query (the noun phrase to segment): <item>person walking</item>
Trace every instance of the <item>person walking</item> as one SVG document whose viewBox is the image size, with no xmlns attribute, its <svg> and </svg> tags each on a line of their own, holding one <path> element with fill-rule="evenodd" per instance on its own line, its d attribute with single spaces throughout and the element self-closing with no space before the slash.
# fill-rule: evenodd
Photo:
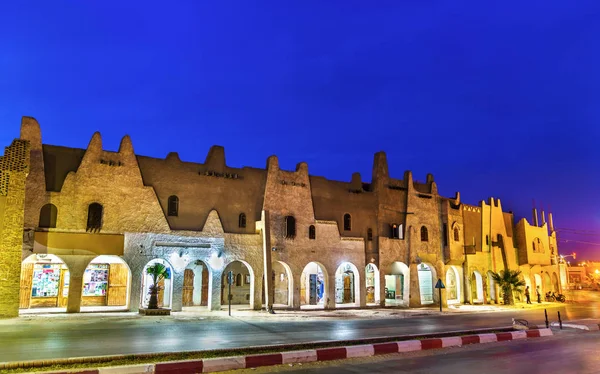
<svg viewBox="0 0 600 374">
<path fill-rule="evenodd" d="M 537 286 L 536 291 L 537 295 L 537 299 L 538 303 L 541 303 L 541 293 L 539 287 L 540 286 Z"/>
<path fill-rule="evenodd" d="M 529 286 L 527 286 L 525 290 L 526 302 L 528 304 L 532 304 L 530 298 L 530 293 Z"/>
</svg>

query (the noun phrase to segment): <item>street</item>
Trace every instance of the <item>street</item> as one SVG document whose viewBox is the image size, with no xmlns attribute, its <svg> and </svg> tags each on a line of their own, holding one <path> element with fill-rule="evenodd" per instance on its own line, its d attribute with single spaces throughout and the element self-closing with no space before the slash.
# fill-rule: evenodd
<svg viewBox="0 0 600 374">
<path fill-rule="evenodd" d="M 588 332 L 563 330 L 556 332 L 555 336 L 540 338 L 487 344 L 471 345 L 465 347 L 378 356 L 365 358 L 313 363 L 293 366 L 285 365 L 248 370 L 241 370 L 234 372 L 240 374 L 253 372 L 254 374 L 276 372 L 317 374 L 319 373 L 463 373 L 467 374 L 494 373 L 534 374 L 539 373 L 574 373 L 581 374 L 600 372 L 600 357 L 597 353 L 600 342 L 600 332 Z"/>
<path fill-rule="evenodd" d="M 0 324 L 0 362 L 11 361 L 138 353 L 191 351 L 303 342 L 352 339 L 450 331 L 478 328 L 502 327 L 511 325 L 511 318 L 521 318 L 542 325 L 544 320 L 543 308 L 535 310 L 481 313 L 469 313 L 416 316 L 405 318 L 311 320 L 310 316 L 304 320 L 278 320 L 280 315 L 267 316 L 261 313 L 261 318 L 243 317 L 204 319 L 199 318 L 179 319 L 171 317 L 102 317 L 90 315 L 86 316 L 36 317 L 29 319 L 20 318 Z M 556 321 L 557 311 L 561 311 L 564 319 L 600 317 L 596 302 L 584 304 L 567 304 L 548 309 L 551 321 Z"/>
</svg>

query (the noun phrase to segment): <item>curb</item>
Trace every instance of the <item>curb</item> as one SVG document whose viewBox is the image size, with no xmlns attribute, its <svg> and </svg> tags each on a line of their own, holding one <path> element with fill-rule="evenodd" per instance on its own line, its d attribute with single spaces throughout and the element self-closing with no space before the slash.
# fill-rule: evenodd
<svg viewBox="0 0 600 374">
<path fill-rule="evenodd" d="M 591 331 L 600 331 L 600 324 L 596 323 L 576 323 L 563 322 L 562 327 Z M 556 327 L 560 327 L 560 323 L 556 322 L 552 322 L 549 326 Z"/>
<path fill-rule="evenodd" d="M 193 360 L 101 368 L 85 370 L 70 370 L 43 372 L 47 374 L 132 374 L 188 374 L 214 372 L 285 364 L 304 363 L 335 360 L 395 353 L 409 352 L 461 346 L 548 336 L 553 336 L 552 331 L 548 328 L 522 331 L 517 331 L 436 338 L 429 338 L 421 340 L 411 340 L 361 345 L 303 350 L 277 353 Z"/>
</svg>

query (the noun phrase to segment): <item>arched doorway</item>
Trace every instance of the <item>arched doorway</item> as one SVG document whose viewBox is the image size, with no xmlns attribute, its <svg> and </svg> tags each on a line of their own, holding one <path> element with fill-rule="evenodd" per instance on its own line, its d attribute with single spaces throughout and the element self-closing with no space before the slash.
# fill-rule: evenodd
<svg viewBox="0 0 600 374">
<path fill-rule="evenodd" d="M 558 277 L 556 273 L 553 273 L 552 276 L 553 291 L 558 294 L 560 291 L 558 280 Z"/>
<path fill-rule="evenodd" d="M 228 296 L 229 292 L 228 275 L 230 271 L 232 272 L 231 297 L 231 305 L 253 306 L 254 298 L 253 291 L 254 293 L 254 275 L 250 266 L 245 262 L 239 260 L 235 260 L 227 265 L 223 271 L 221 293 L 221 302 L 222 306 L 228 305 Z"/>
<path fill-rule="evenodd" d="M 546 295 L 544 294 L 551 291 L 552 289 L 551 279 L 549 273 L 545 272 L 543 273 L 543 277 L 544 283 L 543 292 L 542 296 Z"/>
<path fill-rule="evenodd" d="M 212 298 L 211 288 L 212 278 L 210 269 L 204 261 L 200 260 L 197 260 L 190 263 L 184 270 L 184 280 L 182 292 L 182 307 L 208 307 Z"/>
<path fill-rule="evenodd" d="M 531 295 L 532 293 L 532 298 L 537 298 L 536 290 L 540 289 L 539 290 L 540 294 L 542 294 L 543 297 L 542 278 L 539 274 L 533 274 L 535 286 L 533 289 Z"/>
<path fill-rule="evenodd" d="M 93 259 L 86 268 L 83 277 L 83 286 L 81 298 L 81 303 L 82 311 L 89 309 L 103 311 L 119 309 L 127 309 L 129 302 L 129 290 L 131 278 L 130 269 L 123 259 L 118 256 L 108 255 L 102 255 Z"/>
<path fill-rule="evenodd" d="M 335 304 L 359 304 L 360 293 L 360 289 L 359 287 L 360 283 L 358 270 L 355 265 L 349 262 L 345 262 L 340 265 L 336 271 L 335 280 Z"/>
<path fill-rule="evenodd" d="M 327 296 L 327 274 L 325 268 L 320 264 L 316 262 L 311 262 L 302 270 L 301 279 L 300 306 L 311 306 L 324 307 Z"/>
<path fill-rule="evenodd" d="M 490 270 L 487 273 L 487 293 L 491 302 L 497 302 L 496 287 L 496 286 L 495 282 L 493 278 L 493 274 Z"/>
<path fill-rule="evenodd" d="M 31 312 L 35 312 L 35 309 L 42 308 L 46 311 L 50 308 L 56 308 L 56 311 L 66 311 L 69 291 L 70 276 L 68 267 L 59 257 L 51 254 L 32 254 L 24 260 L 22 264 L 20 286 L 20 300 L 19 307 L 22 313 Z"/>
<path fill-rule="evenodd" d="M 449 304 L 455 304 L 460 303 L 461 297 L 460 283 L 459 272 L 455 266 L 449 266 L 446 272 L 446 280 L 445 284 L 446 288 L 447 302 Z"/>
<path fill-rule="evenodd" d="M 380 305 L 380 276 L 379 271 L 376 265 L 370 263 L 365 267 L 366 297 L 366 305 Z"/>
<path fill-rule="evenodd" d="M 409 275 L 410 271 L 408 266 L 401 262 L 395 261 L 386 269 L 385 276 L 385 288 L 384 293 L 386 306 L 408 305 L 409 289 Z"/>
<path fill-rule="evenodd" d="M 291 270 L 288 265 L 280 261 L 275 261 L 272 266 L 272 270 L 274 274 L 273 283 L 275 293 L 273 302 L 274 306 L 281 307 L 289 307 L 293 306 L 293 279 L 291 274 Z"/>
<path fill-rule="evenodd" d="M 431 266 L 424 263 L 418 264 L 418 275 L 420 294 L 421 305 L 434 304 L 433 281 L 435 278 Z"/>
<path fill-rule="evenodd" d="M 147 309 L 150 298 L 150 288 L 153 284 L 153 280 L 152 276 L 148 274 L 148 269 L 158 263 L 165 266 L 167 276 L 159 281 L 158 304 L 158 308 L 170 308 L 172 304 L 173 279 L 173 273 L 171 265 L 166 261 L 162 259 L 153 259 L 146 264 L 143 270 L 142 279 L 141 307 Z"/>
<path fill-rule="evenodd" d="M 471 276 L 471 289 L 472 301 L 475 305 L 477 303 L 481 304 L 484 302 L 483 293 L 483 280 L 481 275 L 478 271 L 474 271 Z"/>
</svg>

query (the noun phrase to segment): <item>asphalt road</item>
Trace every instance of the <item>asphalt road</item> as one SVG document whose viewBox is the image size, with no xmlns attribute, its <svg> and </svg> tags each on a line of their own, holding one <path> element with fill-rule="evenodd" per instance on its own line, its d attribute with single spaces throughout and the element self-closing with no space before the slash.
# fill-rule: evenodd
<svg viewBox="0 0 600 374">
<path fill-rule="evenodd" d="M 475 345 L 455 348 L 380 356 L 358 359 L 341 360 L 333 362 L 322 362 L 290 367 L 286 366 L 268 367 L 252 370 L 241 370 L 238 374 L 251 373 L 258 374 L 276 372 L 313 374 L 384 373 L 417 373 L 506 374 L 540 374 L 561 373 L 588 374 L 600 372 L 600 356 L 597 351 L 600 344 L 600 332 L 575 332 L 571 331 L 557 336 L 516 341 Z"/>
<path fill-rule="evenodd" d="M 522 311 L 413 317 L 398 319 L 329 320 L 309 321 L 276 321 L 276 314 L 271 321 L 257 321 L 250 318 L 241 319 L 237 318 L 210 320 L 180 320 L 169 318 L 145 318 L 131 319 L 109 318 L 88 318 L 81 322 L 65 319 L 34 321 L 19 321 L 13 325 L 7 324 L 0 326 L 0 362 L 57 358 L 137 353 L 189 351 L 330 340 L 357 339 L 371 337 L 392 336 L 506 326 L 511 324 L 511 318 L 523 318 L 535 323 L 543 324 L 543 310 Z M 566 305 L 561 308 L 563 317 L 571 319 L 590 317 L 600 318 L 600 307 L 596 303 L 584 305 Z M 556 320 L 556 309 L 548 312 Z"/>
</svg>

